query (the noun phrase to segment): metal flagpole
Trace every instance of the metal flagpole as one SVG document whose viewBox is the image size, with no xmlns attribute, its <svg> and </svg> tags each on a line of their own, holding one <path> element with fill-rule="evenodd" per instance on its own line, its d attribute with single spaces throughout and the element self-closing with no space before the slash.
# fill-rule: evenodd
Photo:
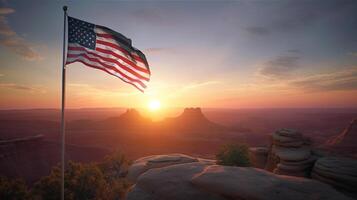
<svg viewBox="0 0 357 200">
<path fill-rule="evenodd" d="M 66 73 L 65 62 L 66 42 L 66 28 L 67 10 L 67 6 L 63 6 L 64 16 L 64 24 L 63 43 L 63 54 L 62 73 L 62 99 L 61 118 L 61 134 L 62 138 L 61 145 L 61 199 L 64 200 L 64 182 L 65 162 L 65 78 Z"/>
</svg>

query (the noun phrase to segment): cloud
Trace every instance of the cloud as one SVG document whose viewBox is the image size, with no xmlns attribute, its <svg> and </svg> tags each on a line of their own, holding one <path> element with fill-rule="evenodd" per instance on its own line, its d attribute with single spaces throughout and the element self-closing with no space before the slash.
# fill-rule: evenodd
<svg viewBox="0 0 357 200">
<path fill-rule="evenodd" d="M 15 10 L 11 8 L 0 8 L 0 45 L 1 45 L 9 49 L 18 55 L 27 60 L 40 60 L 42 57 L 34 50 L 32 45 L 25 41 L 25 39 L 19 36 L 9 25 L 6 16 L 7 15 L 15 12 Z"/>
<path fill-rule="evenodd" d="M 11 8 L 7 8 L 3 7 L 5 8 L 0 8 L 0 15 L 5 15 L 10 14 L 15 12 L 15 10 Z"/>
<path fill-rule="evenodd" d="M 284 56 L 279 56 L 273 59 L 266 62 L 263 67 L 259 69 L 259 74 L 267 78 L 285 78 L 290 75 L 291 72 L 299 68 L 298 60 L 301 58 L 297 56 L 286 55 Z"/>
<path fill-rule="evenodd" d="M 205 81 L 207 82 L 193 83 L 192 83 L 184 87 L 185 90 L 189 89 L 193 89 L 201 87 L 210 86 L 208 85 L 213 85 L 221 83 L 222 82 L 216 81 Z"/>
<path fill-rule="evenodd" d="M 69 86 L 72 89 L 76 91 L 76 95 L 81 96 L 92 96 L 111 97 L 117 96 L 119 97 L 134 96 L 138 94 L 137 92 L 124 92 L 116 90 L 112 90 L 104 89 L 99 88 L 92 85 L 79 83 L 70 83 Z"/>
<path fill-rule="evenodd" d="M 20 84 L 12 83 L 0 83 L 0 89 L 8 89 L 21 90 L 33 92 L 39 92 L 44 93 L 46 92 L 42 87 L 38 86 L 32 86 Z"/>
<path fill-rule="evenodd" d="M 24 59 L 32 61 L 35 60 L 39 60 L 43 58 L 35 51 L 33 49 L 23 38 L 17 37 L 10 37 L 12 38 L 0 39 L 0 45 L 2 45 L 10 49 L 17 54 L 23 57 Z"/>
<path fill-rule="evenodd" d="M 153 54 L 168 53 L 174 53 L 175 51 L 174 49 L 170 48 L 153 47 L 154 48 L 150 48 L 144 49 L 144 53 Z"/>
<path fill-rule="evenodd" d="M 305 91 L 319 91 L 342 90 L 357 90 L 357 67 L 354 67 L 354 68 L 328 73 L 321 74 L 303 77 L 293 80 L 287 83 L 291 86 L 299 89 L 303 89 Z"/>
<path fill-rule="evenodd" d="M 264 27 L 257 26 L 253 26 L 251 27 L 247 27 L 245 30 L 252 35 L 261 36 L 269 35 L 270 34 L 270 30 L 268 28 Z"/>
</svg>

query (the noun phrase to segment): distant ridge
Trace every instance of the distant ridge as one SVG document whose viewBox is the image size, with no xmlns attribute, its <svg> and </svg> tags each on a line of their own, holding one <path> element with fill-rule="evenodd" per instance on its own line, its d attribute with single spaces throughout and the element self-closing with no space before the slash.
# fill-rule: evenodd
<svg viewBox="0 0 357 200">
<path fill-rule="evenodd" d="M 182 114 L 177 117 L 172 118 L 168 118 L 162 123 L 166 123 L 170 128 L 173 128 L 177 130 L 184 130 L 201 131 L 205 131 L 209 132 L 216 131 L 225 131 L 227 128 L 223 126 L 210 121 L 205 116 L 202 112 L 201 108 L 197 107 L 195 108 L 185 108 Z"/>
<path fill-rule="evenodd" d="M 357 154 L 357 119 L 353 119 L 345 129 L 339 134 L 335 136 L 334 136 L 327 140 L 324 146 L 334 151 L 340 152 Z"/>
</svg>

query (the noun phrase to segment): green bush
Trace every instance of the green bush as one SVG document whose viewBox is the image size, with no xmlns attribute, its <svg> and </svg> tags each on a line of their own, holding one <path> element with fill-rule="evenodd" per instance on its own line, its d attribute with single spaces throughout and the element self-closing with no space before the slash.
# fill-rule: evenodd
<svg viewBox="0 0 357 200">
<path fill-rule="evenodd" d="M 65 173 L 65 197 L 69 200 L 82 200 L 99 199 L 110 200 L 121 199 L 130 186 L 126 180 L 122 175 L 123 171 L 128 162 L 121 154 L 117 153 L 107 157 L 103 162 L 99 163 L 81 164 L 83 163 L 69 162 L 67 165 Z M 59 167 L 54 167 L 49 176 L 44 177 L 37 182 L 33 187 L 32 194 L 35 199 L 44 200 L 55 200 L 60 199 L 61 179 L 61 172 Z"/>
<path fill-rule="evenodd" d="M 217 163 L 221 165 L 246 167 L 250 166 L 249 153 L 249 149 L 247 145 L 243 144 L 226 144 L 225 146 L 224 144 L 216 155 Z"/>
<path fill-rule="evenodd" d="M 0 177 L 0 199 L 13 200 L 18 200 L 29 199 L 29 194 L 28 189 L 24 181 L 19 179 L 16 179 L 12 180 L 4 177 Z"/>
</svg>

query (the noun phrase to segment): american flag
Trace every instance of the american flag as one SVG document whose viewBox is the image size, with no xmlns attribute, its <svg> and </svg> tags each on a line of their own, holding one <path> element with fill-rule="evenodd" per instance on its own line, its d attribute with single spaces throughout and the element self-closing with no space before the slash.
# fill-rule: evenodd
<svg viewBox="0 0 357 200">
<path fill-rule="evenodd" d="M 143 92 L 150 78 L 150 70 L 145 55 L 139 50 L 133 47 L 130 39 L 121 34 L 114 31 L 108 28 L 83 21 L 72 17 L 68 17 L 68 47 L 66 65 L 76 62 L 80 62 L 90 67 L 102 70 L 121 79 L 121 80 L 134 86 L 138 89 Z"/>
</svg>

